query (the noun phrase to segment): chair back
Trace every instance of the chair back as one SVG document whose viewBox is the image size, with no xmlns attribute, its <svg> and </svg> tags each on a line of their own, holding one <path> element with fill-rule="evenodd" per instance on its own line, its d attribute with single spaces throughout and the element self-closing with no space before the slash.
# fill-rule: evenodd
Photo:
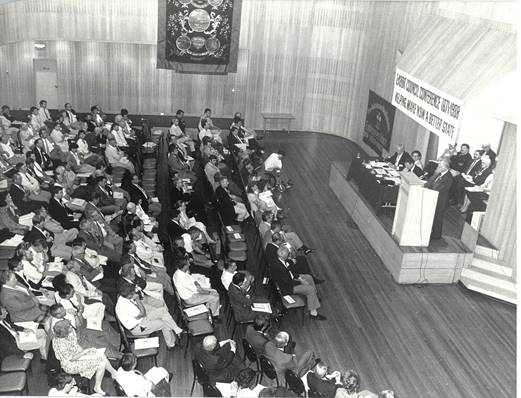
<svg viewBox="0 0 521 398">
<path fill-rule="evenodd" d="M 277 374 L 275 368 L 269 359 L 261 355 L 259 358 L 260 363 L 262 372 L 270 379 L 272 380 L 276 380 L 277 378 Z"/>
<path fill-rule="evenodd" d="M 219 389 L 216 387 L 208 383 L 205 383 L 202 385 L 203 389 L 203 393 L 205 397 L 222 397 L 222 395 Z"/>
<path fill-rule="evenodd" d="M 120 336 L 120 351 L 122 346 L 126 350 L 124 351 L 130 352 L 131 350 L 131 346 L 127 336 L 125 328 L 123 326 L 119 320 L 119 319 L 116 313 L 115 315 L 115 319 L 118 329 Z"/>
<path fill-rule="evenodd" d="M 127 396 L 127 395 L 124 390 L 118 382 L 114 379 L 113 378 L 113 383 L 116 393 L 118 397 L 123 397 Z"/>
<path fill-rule="evenodd" d="M 245 355 L 248 360 L 253 363 L 253 362 L 257 363 L 258 359 L 256 351 L 246 339 L 242 339 L 242 343 Z"/>
<path fill-rule="evenodd" d="M 194 359 L 192 362 L 193 372 L 195 377 L 198 381 L 199 383 L 204 385 L 209 383 L 209 377 L 207 372 L 205 368 L 198 360 Z"/>
<path fill-rule="evenodd" d="M 300 396 L 301 394 L 305 393 L 305 387 L 302 381 L 293 371 L 288 369 L 285 373 L 285 379 L 288 386 L 291 391 Z"/>
</svg>

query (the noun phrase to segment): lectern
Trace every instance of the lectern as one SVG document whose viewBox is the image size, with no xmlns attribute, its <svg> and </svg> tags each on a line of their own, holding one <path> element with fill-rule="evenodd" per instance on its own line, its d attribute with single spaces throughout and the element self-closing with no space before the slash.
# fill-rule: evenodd
<svg viewBox="0 0 521 398">
<path fill-rule="evenodd" d="M 438 192 L 423 187 L 426 181 L 420 180 L 413 172 L 400 172 L 401 179 L 397 203 L 393 225 L 392 234 L 400 246 L 428 246 L 430 238 L 431 230 L 437 202 Z"/>
</svg>

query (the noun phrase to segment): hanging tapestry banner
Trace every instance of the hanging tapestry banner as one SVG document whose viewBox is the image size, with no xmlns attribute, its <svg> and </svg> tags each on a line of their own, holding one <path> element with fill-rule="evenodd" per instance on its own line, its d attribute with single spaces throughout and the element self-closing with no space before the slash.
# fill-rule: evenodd
<svg viewBox="0 0 521 398">
<path fill-rule="evenodd" d="M 214 74 L 224 74 L 237 71 L 237 65 L 241 10 L 242 0 L 158 0 L 158 42 L 157 67 L 161 69 L 173 69 L 178 72 L 189 73 Z"/>
</svg>

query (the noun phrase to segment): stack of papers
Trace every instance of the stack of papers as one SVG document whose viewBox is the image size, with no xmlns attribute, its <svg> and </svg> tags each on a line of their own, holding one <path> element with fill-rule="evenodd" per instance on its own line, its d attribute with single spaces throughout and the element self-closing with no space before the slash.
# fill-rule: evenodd
<svg viewBox="0 0 521 398">
<path fill-rule="evenodd" d="M 7 247 L 15 247 L 19 245 L 19 244 L 23 242 L 23 235 L 15 235 L 15 236 L 0 243 L 0 246 Z"/>
<path fill-rule="evenodd" d="M 204 313 L 208 312 L 208 311 L 207 307 L 203 304 L 201 304 L 199 305 L 184 309 L 185 314 L 189 317 L 191 317 Z"/>
<path fill-rule="evenodd" d="M 159 337 L 155 336 L 157 337 L 142 338 L 136 339 L 134 345 L 134 349 L 136 350 L 152 348 L 158 348 L 159 346 Z"/>
<path fill-rule="evenodd" d="M 32 331 L 24 331 L 18 332 L 18 344 L 21 345 L 26 344 L 37 343 L 37 339 L 35 331 L 30 330 Z"/>
<path fill-rule="evenodd" d="M 285 299 L 283 300 L 285 300 L 290 304 L 296 303 L 295 302 L 295 301 L 291 295 L 286 295 L 282 297 Z"/>
<path fill-rule="evenodd" d="M 238 233 L 234 233 L 233 235 L 235 239 L 239 240 L 240 238 L 241 240 L 241 235 Z"/>
<path fill-rule="evenodd" d="M 80 198 L 73 198 L 70 202 L 70 203 L 79 207 L 84 207 L 86 203 L 86 201 Z"/>
<path fill-rule="evenodd" d="M 167 379 L 169 375 L 167 371 L 163 368 L 154 366 L 147 372 L 144 375 L 145 378 L 154 384 L 158 384 L 161 380 L 166 379 Z"/>
<path fill-rule="evenodd" d="M 92 330 L 102 331 L 102 323 L 104 316 L 105 309 L 105 305 L 101 303 L 95 303 L 93 304 L 84 305 L 84 309 L 83 316 L 87 322 L 86 328 Z"/>
<path fill-rule="evenodd" d="M 195 273 L 197 274 L 192 274 L 193 279 L 197 282 L 198 282 L 201 287 L 204 288 L 211 288 L 210 280 L 206 276 L 199 274 Z"/>
<path fill-rule="evenodd" d="M 252 306 L 252 310 L 258 312 L 272 313 L 272 311 L 270 303 L 253 303 Z"/>
<path fill-rule="evenodd" d="M 114 191 L 113 194 L 113 198 L 116 199 L 123 199 L 124 197 L 123 193 L 122 192 Z"/>
</svg>

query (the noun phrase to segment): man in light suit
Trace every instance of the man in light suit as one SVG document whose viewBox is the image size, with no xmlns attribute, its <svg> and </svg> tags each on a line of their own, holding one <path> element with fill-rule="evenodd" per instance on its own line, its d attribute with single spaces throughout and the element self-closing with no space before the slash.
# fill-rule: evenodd
<svg viewBox="0 0 521 398">
<path fill-rule="evenodd" d="M 5 270 L 0 275 L 0 284 L 2 288 L 0 291 L 0 302 L 7 310 L 13 322 L 22 322 L 33 321 L 37 323 L 44 322 L 47 318 L 48 309 L 42 305 L 30 290 L 20 285 L 17 280 L 14 272 L 10 270 Z"/>
<path fill-rule="evenodd" d="M 450 191 L 453 181 L 453 177 L 449 171 L 450 167 L 448 160 L 441 160 L 438 165 L 436 172 L 427 182 L 424 187 L 434 190 L 438 192 L 438 197 L 431 234 L 431 239 L 441 239 L 442 235 L 443 218 L 446 210 L 449 205 L 449 199 Z"/>
</svg>

